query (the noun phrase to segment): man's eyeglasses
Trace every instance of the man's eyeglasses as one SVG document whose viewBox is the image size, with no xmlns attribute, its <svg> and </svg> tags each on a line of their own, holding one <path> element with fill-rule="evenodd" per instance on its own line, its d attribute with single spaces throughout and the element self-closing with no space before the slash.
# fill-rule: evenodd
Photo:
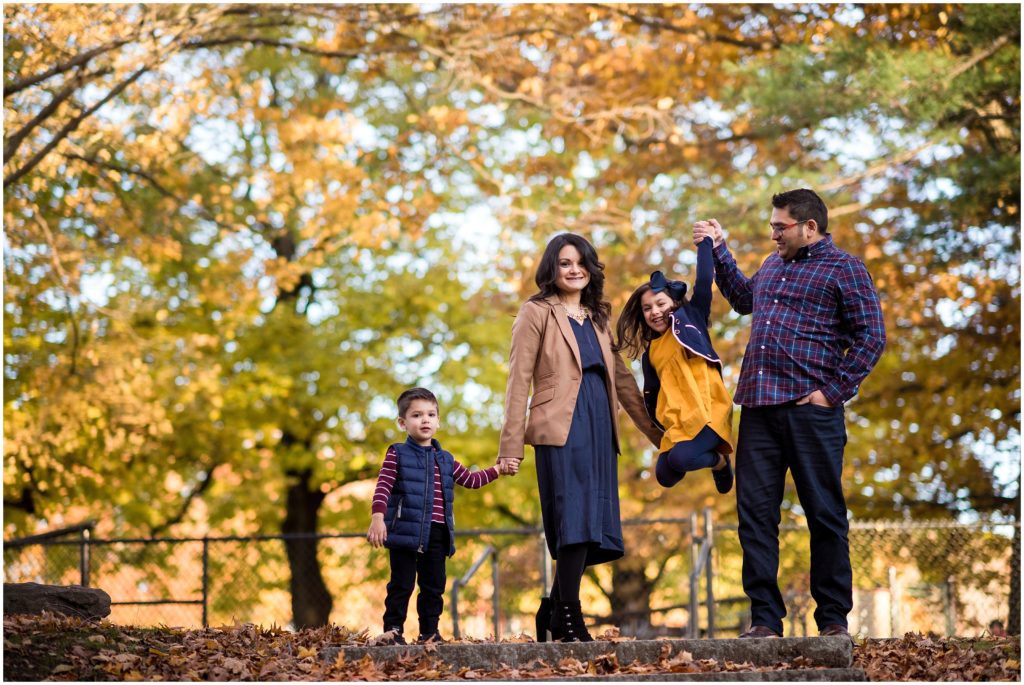
<svg viewBox="0 0 1024 685">
<path fill-rule="evenodd" d="M 769 223 L 769 227 L 772 234 L 777 232 L 781 233 L 788 229 L 798 225 L 806 223 L 811 220 L 802 220 L 804 221 L 799 221 L 788 224 L 773 224 Z"/>
</svg>

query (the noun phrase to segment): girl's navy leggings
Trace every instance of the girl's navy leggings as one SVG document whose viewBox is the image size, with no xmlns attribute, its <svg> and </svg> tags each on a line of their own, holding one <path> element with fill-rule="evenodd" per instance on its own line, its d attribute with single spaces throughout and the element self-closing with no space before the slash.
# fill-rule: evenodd
<svg viewBox="0 0 1024 685">
<path fill-rule="evenodd" d="M 677 443 L 669 451 L 661 453 L 658 458 L 655 471 L 656 478 L 660 485 L 667 488 L 674 486 L 690 471 L 706 468 L 710 468 L 718 464 L 720 455 L 717 449 L 722 440 L 709 426 L 705 426 L 694 439 Z"/>
</svg>

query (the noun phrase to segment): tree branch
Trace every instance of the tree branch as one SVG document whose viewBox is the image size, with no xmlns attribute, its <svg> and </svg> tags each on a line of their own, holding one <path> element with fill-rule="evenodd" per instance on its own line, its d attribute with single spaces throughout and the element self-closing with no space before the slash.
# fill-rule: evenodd
<svg viewBox="0 0 1024 685">
<path fill-rule="evenodd" d="M 494 509 L 499 513 L 507 517 L 523 527 L 532 527 L 536 525 L 536 521 L 527 519 L 510 509 L 508 505 L 499 503 L 499 504 L 494 505 Z"/>
<path fill-rule="evenodd" d="M 178 512 L 166 520 L 159 524 L 150 528 L 150 537 L 157 537 L 166 530 L 180 522 L 186 514 L 193 500 L 197 497 L 201 495 L 209 488 L 213 481 L 213 473 L 221 464 L 214 464 L 206 470 L 206 478 L 201 481 L 196 487 L 191 490 L 184 500 Z"/>
<path fill-rule="evenodd" d="M 54 66 L 42 73 L 4 84 L 4 99 L 14 95 L 23 90 L 57 75 L 78 67 L 85 65 L 95 57 L 106 52 L 117 49 L 130 42 L 130 39 L 122 39 L 93 49 L 80 54 L 68 61 Z"/>
<path fill-rule="evenodd" d="M 41 123 L 51 115 L 63 102 L 67 101 L 82 84 L 97 77 L 111 73 L 112 69 L 103 69 L 90 75 L 80 73 L 70 80 L 66 86 L 52 98 L 50 102 L 44 107 L 29 121 L 20 129 L 10 136 L 4 146 L 4 159 L 8 160 L 12 158 L 23 140 Z"/>
<path fill-rule="evenodd" d="M 330 50 L 320 49 L 279 39 L 240 35 L 230 35 L 217 38 L 211 38 L 187 42 L 181 49 L 191 50 L 214 47 L 239 43 L 245 43 L 256 46 L 279 47 L 298 51 L 305 54 L 324 57 L 347 59 L 353 59 L 363 56 L 367 53 L 358 50 L 352 51 Z M 417 48 L 396 46 L 393 48 L 381 50 L 370 54 L 385 54 L 407 52 L 415 52 Z"/>
<path fill-rule="evenodd" d="M 162 195 L 178 202 L 182 205 L 187 204 L 189 201 L 181 197 L 163 187 L 152 175 L 136 167 L 129 167 L 87 156 L 75 153 L 62 153 L 63 157 L 70 160 L 77 160 L 82 161 L 88 164 L 120 173 L 139 177 L 146 181 L 151 185 Z"/>
<path fill-rule="evenodd" d="M 609 602 L 613 599 L 614 591 L 614 587 L 611 589 L 606 588 L 601 582 L 600 578 L 596 572 L 595 567 L 591 566 L 585 568 L 585 575 L 590 578 L 593 583 L 594 583 Z"/>
<path fill-rule="evenodd" d="M 765 51 L 782 46 L 776 40 L 755 42 L 717 33 L 709 32 L 701 28 L 692 28 L 679 26 L 664 20 L 650 17 L 606 5 L 591 3 L 590 7 L 607 11 L 626 18 L 635 23 L 660 30 L 665 30 L 686 35 L 695 35 L 704 40 L 723 43 L 759 51 Z"/>
<path fill-rule="evenodd" d="M 30 466 L 22 461 L 18 460 L 21 467 L 25 472 L 30 484 L 22 486 L 20 495 L 17 500 L 12 499 L 5 496 L 3 499 L 3 506 L 18 510 L 30 515 L 35 515 L 37 512 L 35 495 L 40 492 L 35 478 Z"/>
<path fill-rule="evenodd" d="M 4 188 L 17 181 L 37 166 L 48 153 L 59 144 L 87 118 L 107 103 L 111 101 L 149 70 L 149 66 L 143 66 L 126 79 L 113 88 L 107 95 L 94 105 L 82 112 L 63 127 L 46 146 L 39 151 L 23 165 L 4 179 Z"/>
<path fill-rule="evenodd" d="M 71 363 L 69 374 L 74 377 L 77 373 L 77 355 L 79 344 L 78 322 L 71 301 L 69 279 L 59 258 L 59 251 L 48 225 L 38 212 L 32 212 L 32 219 L 44 234 L 51 253 L 51 260 L 60 282 L 72 334 Z"/>
<path fill-rule="evenodd" d="M 988 48 L 977 54 L 972 56 L 953 69 L 943 80 L 946 84 L 993 55 L 1011 40 L 1019 37 L 1020 32 L 1016 31 L 1001 36 L 992 43 Z"/>
<path fill-rule="evenodd" d="M 161 195 L 178 203 L 178 209 L 190 204 L 196 207 L 201 217 L 222 228 L 234 231 L 235 227 L 223 223 L 207 208 L 187 198 L 182 197 L 163 186 L 152 174 L 137 167 L 126 166 L 75 153 L 61 153 L 65 159 L 78 160 L 94 166 L 127 175 L 136 176 L 142 179 L 152 186 Z"/>
<path fill-rule="evenodd" d="M 908 162 L 924 151 L 936 145 L 935 141 L 929 141 L 913 149 L 905 151 L 891 158 L 867 168 L 863 171 L 847 177 L 834 180 L 818 187 L 822 191 L 832 191 L 861 181 L 869 177 L 877 175 L 895 166 Z"/>
</svg>

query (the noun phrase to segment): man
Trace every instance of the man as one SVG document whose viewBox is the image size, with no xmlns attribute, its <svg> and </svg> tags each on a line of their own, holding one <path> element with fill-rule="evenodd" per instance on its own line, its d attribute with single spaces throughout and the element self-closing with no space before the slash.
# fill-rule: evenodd
<svg viewBox="0 0 1024 685">
<path fill-rule="evenodd" d="M 806 188 L 773 195 L 770 230 L 777 248 L 751 279 L 742 274 L 723 239 L 721 227 L 715 219 L 694 224 L 694 239 L 712 238 L 718 287 L 739 314 L 753 313 L 752 332 L 743 360 L 735 401 L 742 406 L 735 466 L 739 536 L 743 552 L 742 585 L 751 602 L 752 625 L 741 637 L 781 637 L 786 609 L 777 582 L 779 555 L 778 534 L 786 471 L 791 471 L 810 532 L 811 592 L 816 603 L 815 620 L 821 635 L 849 635 L 847 617 L 852 607 L 852 581 L 845 500 L 841 480 L 846 435 L 843 403 L 850 399 L 881 356 L 885 342 L 884 325 L 877 292 L 863 262 L 836 247 L 828 230 L 827 208 L 819 196 Z"/>
</svg>

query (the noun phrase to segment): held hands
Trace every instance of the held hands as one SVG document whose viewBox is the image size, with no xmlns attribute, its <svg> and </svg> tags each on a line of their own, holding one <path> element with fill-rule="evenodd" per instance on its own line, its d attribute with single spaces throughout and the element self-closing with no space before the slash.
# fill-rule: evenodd
<svg viewBox="0 0 1024 685">
<path fill-rule="evenodd" d="M 375 548 L 379 548 L 387 538 L 387 531 L 384 522 L 384 515 L 381 513 L 373 513 L 371 519 L 371 523 L 366 536 L 371 545 Z"/>
<path fill-rule="evenodd" d="M 816 390 L 807 396 L 802 398 L 795 403 L 798 405 L 811 404 L 828 408 L 834 407 L 820 390 Z"/>
<path fill-rule="evenodd" d="M 497 462 L 496 466 L 500 475 L 514 475 L 518 473 L 520 460 L 509 457 L 500 457 Z"/>
<path fill-rule="evenodd" d="M 716 247 L 722 243 L 724 239 L 722 228 L 715 218 L 709 220 L 703 220 L 696 222 L 693 226 L 693 235 L 694 243 L 698 244 L 706 237 L 712 238 L 712 244 Z"/>
</svg>

